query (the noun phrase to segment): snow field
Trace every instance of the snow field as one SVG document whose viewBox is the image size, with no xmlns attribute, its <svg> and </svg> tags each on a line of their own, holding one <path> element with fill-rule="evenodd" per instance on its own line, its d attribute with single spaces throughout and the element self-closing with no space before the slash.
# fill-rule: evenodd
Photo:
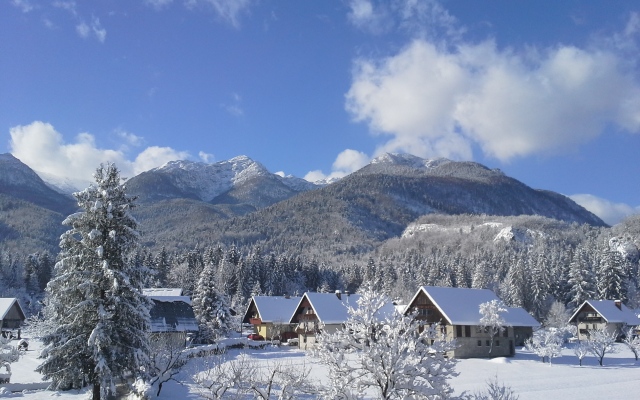
<svg viewBox="0 0 640 400">
<path fill-rule="evenodd" d="M 640 391 L 640 361 L 636 362 L 631 352 L 623 344 L 615 344 L 619 349 L 619 353 L 607 355 L 604 360 L 604 366 L 600 367 L 594 356 L 586 356 L 581 368 L 571 348 L 562 349 L 562 357 L 553 358 L 551 365 L 541 362 L 538 357 L 522 349 L 517 349 L 517 354 L 514 358 L 474 359 L 459 360 L 455 369 L 460 375 L 450 381 L 457 395 L 465 391 L 469 393 L 484 390 L 487 381 L 496 377 L 500 383 L 511 387 L 521 400 L 558 398 L 595 399 L 631 399 Z M 293 347 L 267 345 L 264 349 L 229 350 L 225 357 L 228 363 L 243 354 L 259 368 L 269 368 L 279 363 L 293 369 L 311 368 L 310 382 L 318 385 L 327 384 L 327 369 L 312 356 Z M 28 400 L 52 400 L 85 399 L 91 394 L 85 390 L 80 391 L 56 392 L 44 390 L 33 390 L 43 386 L 41 375 L 33 371 L 43 361 L 37 358 L 41 344 L 36 341 L 30 341 L 30 348 L 20 360 L 12 365 L 12 383 L 20 383 L 31 389 L 22 393 L 0 394 L 0 397 L 17 398 Z M 164 400 L 187 399 L 201 399 L 202 390 L 193 382 L 192 375 L 206 369 L 206 359 L 192 359 L 177 378 L 184 384 L 169 382 L 165 384 L 158 399 Z"/>
</svg>

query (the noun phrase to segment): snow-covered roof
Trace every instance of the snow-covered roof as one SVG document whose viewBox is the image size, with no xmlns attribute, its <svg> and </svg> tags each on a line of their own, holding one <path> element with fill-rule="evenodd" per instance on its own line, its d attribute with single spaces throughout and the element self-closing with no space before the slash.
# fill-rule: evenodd
<svg viewBox="0 0 640 400">
<path fill-rule="evenodd" d="M 524 309 L 520 307 L 507 307 L 507 313 L 503 314 L 503 318 L 508 322 L 509 326 L 516 327 L 531 327 L 536 328 L 540 327 L 540 323 Z"/>
<path fill-rule="evenodd" d="M 182 288 L 143 288 L 143 294 L 149 296 L 182 296 L 183 292 Z"/>
<path fill-rule="evenodd" d="M 147 296 L 153 300 L 161 302 L 182 302 L 190 305 L 191 304 L 191 300 L 189 296 L 157 296 L 153 295 L 151 296 Z"/>
<path fill-rule="evenodd" d="M 169 301 L 165 302 L 152 297 L 154 304 L 150 311 L 151 327 L 151 332 L 195 332 L 199 330 L 198 324 L 191 306 L 189 302 L 179 301 Z M 166 296 L 171 298 L 180 297 L 185 297 L 189 300 L 189 296 Z"/>
<path fill-rule="evenodd" d="M 22 319 L 24 320 L 25 316 L 23 311 L 17 299 L 18 298 L 0 298 L 0 320 L 4 320 L 7 315 L 15 303 L 17 308 L 17 309 L 20 314 Z"/>
<path fill-rule="evenodd" d="M 571 323 L 577 315 L 587 303 L 589 305 L 609 323 L 623 323 L 631 326 L 640 325 L 640 318 L 630 309 L 620 302 L 620 308 L 618 308 L 615 300 L 586 300 L 574 313 L 569 320 Z"/>
<path fill-rule="evenodd" d="M 486 289 L 421 286 L 409 304 L 413 304 L 416 298 L 421 292 L 425 293 L 451 326 L 452 325 L 479 325 L 481 316 L 480 311 L 480 304 L 495 300 L 499 300 L 492 290 Z M 539 323 L 522 308 L 508 308 L 508 311 L 501 315 L 505 321 L 505 325 L 512 326 L 539 326 Z"/>
<path fill-rule="evenodd" d="M 288 323 L 291 317 L 300 301 L 301 297 L 273 296 L 253 296 L 249 305 L 247 312 L 251 309 L 252 302 L 254 304 L 258 312 L 259 318 L 266 323 L 273 323 L 277 322 L 284 323 Z M 245 312 L 245 319 L 247 318 Z"/>
<path fill-rule="evenodd" d="M 343 324 L 349 317 L 348 308 L 358 309 L 358 301 L 362 296 L 358 294 L 353 294 L 341 293 L 339 298 L 336 293 L 324 293 L 306 292 L 300 302 L 306 297 L 311 305 L 319 322 L 326 324 Z M 392 314 L 395 310 L 393 303 L 388 303 L 379 311 L 381 315 Z M 290 316 L 291 321 L 296 314 Z M 295 312 L 298 307 L 293 311 Z"/>
</svg>

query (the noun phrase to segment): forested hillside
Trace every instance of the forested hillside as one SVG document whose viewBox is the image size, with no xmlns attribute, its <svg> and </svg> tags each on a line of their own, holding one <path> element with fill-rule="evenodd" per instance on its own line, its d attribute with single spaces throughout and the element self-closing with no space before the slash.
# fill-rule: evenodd
<svg viewBox="0 0 640 400">
<path fill-rule="evenodd" d="M 585 298 L 620 298 L 632 306 L 638 305 L 638 265 L 640 241 L 640 216 L 613 227 L 605 226 L 602 221 L 562 195 L 530 188 L 498 171 L 473 163 L 459 163 L 446 160 L 425 160 L 410 156 L 387 155 L 337 182 L 317 189 L 303 188 L 296 194 L 279 191 L 284 181 L 279 180 L 275 192 L 288 197 L 269 205 L 275 197 L 262 204 L 255 197 L 264 183 L 278 179 L 266 174 L 266 181 L 245 173 L 257 167 L 250 162 L 237 173 L 225 172 L 228 188 L 215 184 L 198 195 L 184 196 L 184 182 L 154 199 L 152 195 L 139 199 L 133 213 L 140 224 L 141 246 L 130 258 L 130 263 L 151 266 L 157 273 L 148 281 L 150 286 L 182 287 L 190 295 L 206 265 L 215 273 L 218 291 L 230 298 L 234 307 L 242 310 L 251 294 L 299 294 L 308 291 L 357 290 L 365 281 L 402 302 L 407 301 L 418 285 L 435 285 L 491 288 L 510 305 L 523 306 L 540 319 L 555 299 L 573 307 Z M 0 195 L 0 287 L 3 296 L 19 296 L 30 313 L 38 310 L 43 288 L 51 275 L 64 214 L 8 194 Z M 138 180 L 137 194 L 152 193 L 154 186 Z M 185 180 L 191 183 L 211 177 L 199 173 Z"/>
</svg>

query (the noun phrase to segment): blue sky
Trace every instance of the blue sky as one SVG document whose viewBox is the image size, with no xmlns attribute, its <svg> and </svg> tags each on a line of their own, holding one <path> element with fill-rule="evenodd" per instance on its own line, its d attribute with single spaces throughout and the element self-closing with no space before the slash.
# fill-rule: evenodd
<svg viewBox="0 0 640 400">
<path fill-rule="evenodd" d="M 127 177 L 175 159 L 215 162 L 246 154 L 271 170 L 312 180 L 347 175 L 383 152 L 406 152 L 420 156 L 479 161 L 533 187 L 567 194 L 611 224 L 640 209 L 640 7 L 631 2 L 589 1 L 451 1 L 407 0 L 373 1 L 182 0 L 76 1 L 0 0 L 0 151 L 10 152 L 37 171 L 77 181 L 87 180 L 100 162 L 114 161 Z"/>
</svg>

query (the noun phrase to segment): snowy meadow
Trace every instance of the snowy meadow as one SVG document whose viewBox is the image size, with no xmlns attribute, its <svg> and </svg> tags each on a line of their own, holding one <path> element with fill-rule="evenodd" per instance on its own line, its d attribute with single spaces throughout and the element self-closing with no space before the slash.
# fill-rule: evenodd
<svg viewBox="0 0 640 400">
<path fill-rule="evenodd" d="M 628 399 L 640 388 L 640 362 L 636 362 L 631 351 L 622 344 L 615 344 L 618 352 L 607 356 L 604 360 L 604 366 L 599 366 L 596 358 L 590 355 L 583 359 L 583 365 L 579 366 L 571 345 L 562 350 L 562 356 L 554 358 L 552 364 L 542 363 L 538 357 L 523 348 L 519 348 L 514 358 L 476 359 L 459 360 L 456 365 L 457 376 L 450 381 L 457 396 L 465 392 L 472 393 L 485 389 L 487 381 L 496 379 L 501 384 L 510 387 L 521 400 L 557 398 L 564 396 L 583 399 Z M 242 359 L 246 368 L 266 371 L 278 366 L 294 371 L 309 370 L 308 383 L 320 386 L 327 384 L 328 371 L 315 357 L 295 347 L 268 345 L 262 349 L 231 349 L 225 355 L 191 359 L 176 377 L 176 381 L 170 381 L 165 384 L 158 399 L 194 399 L 213 398 L 209 390 L 196 382 L 194 377 L 200 374 L 207 374 L 208 370 L 222 361 L 224 366 Z M 50 391 L 42 389 L 43 385 L 40 374 L 33 370 L 42 362 L 37 358 L 40 346 L 37 341 L 32 341 L 30 348 L 19 361 L 12 365 L 12 382 L 15 388 L 24 391 L 12 393 L 2 392 L 1 396 L 29 400 L 52 399 L 85 399 L 91 395 L 90 390 Z M 369 394 L 366 399 L 375 399 Z"/>
</svg>

